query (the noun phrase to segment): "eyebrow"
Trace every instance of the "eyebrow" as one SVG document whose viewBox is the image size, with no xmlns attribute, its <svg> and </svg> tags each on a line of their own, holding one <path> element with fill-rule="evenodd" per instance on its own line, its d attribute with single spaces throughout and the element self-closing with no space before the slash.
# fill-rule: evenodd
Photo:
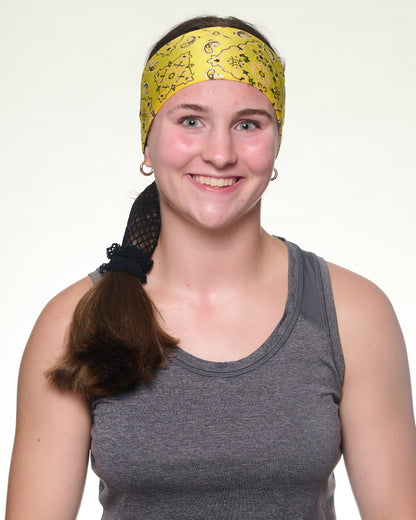
<svg viewBox="0 0 416 520">
<path fill-rule="evenodd" d="M 183 109 L 190 110 L 196 112 L 208 113 L 209 111 L 208 107 L 206 106 L 195 104 L 182 103 L 175 106 L 171 109 L 169 110 L 169 114 L 179 109 Z"/>
<path fill-rule="evenodd" d="M 257 115 L 266 117 L 270 120 L 272 120 L 273 119 L 271 114 L 267 111 L 262 109 L 247 108 L 242 110 L 238 111 L 236 115 L 240 117 Z"/>
</svg>

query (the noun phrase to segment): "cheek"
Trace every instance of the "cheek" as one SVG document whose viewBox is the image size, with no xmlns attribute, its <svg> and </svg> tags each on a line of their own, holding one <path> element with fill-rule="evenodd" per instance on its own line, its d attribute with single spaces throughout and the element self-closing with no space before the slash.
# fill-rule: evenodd
<svg viewBox="0 0 416 520">
<path fill-rule="evenodd" d="M 198 139 L 195 138 L 195 136 L 191 136 L 182 131 L 172 131 L 169 136 L 167 143 L 167 148 L 173 153 L 180 153 L 185 155 L 189 155 L 195 152 L 198 148 Z"/>
<path fill-rule="evenodd" d="M 248 164 L 253 172 L 257 172 L 260 176 L 264 173 L 268 174 L 273 170 L 277 147 L 277 141 L 273 135 L 265 139 L 263 135 L 257 139 L 252 139 L 249 143 L 245 142 L 240 144 L 240 156 L 244 157 L 246 164 Z"/>
<path fill-rule="evenodd" d="M 163 164 L 166 167 L 178 165 L 185 163 L 198 151 L 198 144 L 195 139 L 185 133 L 171 129 L 171 130 L 160 132 L 156 132 L 152 135 L 149 136 L 149 145 L 148 143 L 149 154 L 153 168 Z"/>
</svg>

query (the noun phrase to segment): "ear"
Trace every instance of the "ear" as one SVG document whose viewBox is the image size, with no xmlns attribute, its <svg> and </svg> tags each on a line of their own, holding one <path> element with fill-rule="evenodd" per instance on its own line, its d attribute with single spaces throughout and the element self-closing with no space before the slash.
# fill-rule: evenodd
<svg viewBox="0 0 416 520">
<path fill-rule="evenodd" d="M 144 152 L 144 161 L 146 165 L 147 166 L 152 167 L 152 163 L 151 159 L 148 145 L 146 145 Z"/>
<path fill-rule="evenodd" d="M 275 158 L 277 157 L 280 150 L 281 140 L 281 135 L 278 134 L 277 137 L 275 152 Z"/>
</svg>

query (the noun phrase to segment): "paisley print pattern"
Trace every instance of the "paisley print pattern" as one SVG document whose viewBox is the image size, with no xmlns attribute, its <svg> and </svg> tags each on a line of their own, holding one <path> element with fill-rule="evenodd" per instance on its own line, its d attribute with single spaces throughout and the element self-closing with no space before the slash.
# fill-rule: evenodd
<svg viewBox="0 0 416 520">
<path fill-rule="evenodd" d="M 143 72 L 141 86 L 141 97 L 140 114 L 143 150 L 144 150 L 147 134 L 153 119 L 163 104 L 176 92 L 192 84 L 203 81 L 224 79 L 242 82 L 252 85 L 266 95 L 273 105 L 279 125 L 279 132 L 281 136 L 284 117 L 285 90 L 284 83 L 284 67 L 272 49 L 259 39 L 247 32 L 233 28 L 223 27 L 212 27 L 197 30 L 180 36 L 164 46 L 151 57 Z"/>
</svg>

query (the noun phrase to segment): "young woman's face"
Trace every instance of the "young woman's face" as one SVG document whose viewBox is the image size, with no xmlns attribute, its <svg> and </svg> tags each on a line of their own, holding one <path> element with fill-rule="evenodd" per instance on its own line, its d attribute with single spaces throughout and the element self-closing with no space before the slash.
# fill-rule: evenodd
<svg viewBox="0 0 416 520">
<path fill-rule="evenodd" d="M 278 145 L 278 133 L 277 120 L 272 105 L 266 96 L 254 87 L 247 84 L 226 80 L 216 80 L 197 83 L 178 91 L 161 108 L 153 121 L 145 152 L 146 164 L 154 169 L 160 197 L 162 216 L 183 218 L 208 228 L 224 227 L 244 216 L 259 214 L 260 199 L 270 180 Z"/>
</svg>

